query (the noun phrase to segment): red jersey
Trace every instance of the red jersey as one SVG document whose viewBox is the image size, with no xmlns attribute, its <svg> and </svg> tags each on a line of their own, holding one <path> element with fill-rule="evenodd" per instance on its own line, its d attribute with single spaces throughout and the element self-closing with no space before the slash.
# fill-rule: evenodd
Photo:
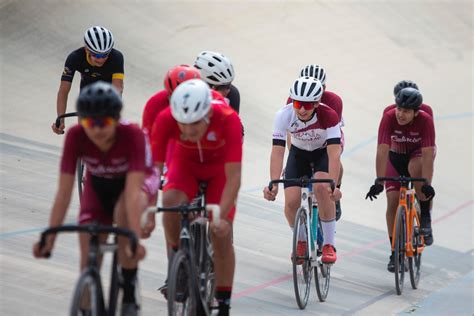
<svg viewBox="0 0 474 316">
<path fill-rule="evenodd" d="M 133 125 L 123 122 L 119 122 L 116 127 L 116 141 L 107 153 L 102 152 L 87 136 L 82 126 L 78 125 L 72 127 L 67 133 L 62 157 L 60 171 L 66 173 L 75 174 L 77 160 L 80 158 L 85 163 L 87 172 L 94 176 L 106 178 L 122 178 L 126 176 L 127 172 L 134 171 L 141 171 L 151 175 L 152 171 L 152 163 L 150 149 L 145 134 L 137 125 Z"/>
<path fill-rule="evenodd" d="M 432 117 L 433 117 L 433 112 L 432 108 L 428 105 L 426 104 L 422 104 L 419 109 L 427 113 Z M 383 112 L 384 114 L 390 110 L 396 108 L 396 104 L 393 104 L 386 107 Z"/>
<path fill-rule="evenodd" d="M 328 106 L 334 110 L 337 114 L 340 122 L 342 121 L 342 117 L 343 105 L 342 99 L 335 93 L 325 90 L 321 98 L 320 102 Z M 287 98 L 287 104 L 289 104 L 293 102 L 291 98 Z"/>
<path fill-rule="evenodd" d="M 433 118 L 427 113 L 423 111 L 419 111 L 417 115 L 412 122 L 406 125 L 399 125 L 395 116 L 396 110 L 392 109 L 384 113 L 379 127 L 378 136 L 378 144 L 388 144 L 390 147 L 390 151 L 401 154 L 410 154 L 419 149 L 426 147 L 435 147 L 435 131 Z"/>
<path fill-rule="evenodd" d="M 151 136 L 152 142 L 152 152 L 154 162 L 165 162 L 166 148 L 167 144 L 170 140 L 174 140 L 175 144 L 173 154 L 173 160 L 176 158 L 192 162 L 203 163 L 218 163 L 241 162 L 242 158 L 242 126 L 239 118 L 236 112 L 223 101 L 212 101 L 211 106 L 212 115 L 206 132 L 199 142 L 195 143 L 184 140 L 180 130 L 176 121 L 172 116 L 170 107 L 160 113 L 155 121 Z"/>
</svg>

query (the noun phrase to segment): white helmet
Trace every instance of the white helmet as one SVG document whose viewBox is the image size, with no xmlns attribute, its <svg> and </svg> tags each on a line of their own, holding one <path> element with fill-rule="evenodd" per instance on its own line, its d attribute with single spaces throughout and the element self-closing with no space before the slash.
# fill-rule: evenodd
<svg viewBox="0 0 474 316">
<path fill-rule="evenodd" d="M 109 53 L 112 49 L 114 45 L 114 40 L 113 36 L 111 32 L 105 28 L 100 26 L 92 26 L 85 32 L 84 39 L 85 44 L 89 50 L 95 53 L 101 54 L 105 54 Z"/>
<path fill-rule="evenodd" d="M 219 53 L 210 51 L 202 51 L 197 57 L 194 63 L 194 67 L 200 70 L 202 78 L 210 85 L 223 85 L 230 84 L 234 80 L 235 74 L 233 66 L 229 59 L 223 55 Z"/>
<path fill-rule="evenodd" d="M 211 91 L 208 85 L 202 79 L 191 79 L 180 84 L 172 93 L 170 101 L 172 115 L 176 121 L 185 124 L 190 124 L 198 121 L 205 117 L 209 111 L 211 106 Z"/>
<path fill-rule="evenodd" d="M 294 100 L 306 102 L 315 102 L 320 101 L 323 93 L 323 88 L 321 83 L 317 78 L 311 77 L 305 76 L 307 77 L 301 77 L 296 80 L 293 85 L 290 89 L 290 98 Z"/>
<path fill-rule="evenodd" d="M 313 77 L 317 79 L 321 82 L 322 85 L 324 85 L 326 81 L 326 73 L 323 67 L 320 66 L 315 64 L 305 66 L 300 73 L 300 77 L 304 77 L 306 76 Z"/>
</svg>

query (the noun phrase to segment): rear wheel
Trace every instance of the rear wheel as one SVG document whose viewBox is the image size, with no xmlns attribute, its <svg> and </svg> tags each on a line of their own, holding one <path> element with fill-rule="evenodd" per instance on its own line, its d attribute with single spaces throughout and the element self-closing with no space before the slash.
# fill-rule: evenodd
<svg viewBox="0 0 474 316">
<path fill-rule="evenodd" d="M 300 207 L 297 212 L 293 234 L 293 250 L 292 254 L 293 276 L 295 294 L 297 303 L 299 308 L 303 310 L 306 306 L 308 301 L 313 270 L 311 264 L 309 250 L 310 237 L 307 232 L 309 223 L 306 210 L 302 207 Z M 300 249 L 298 250 L 298 244 Z"/>
<path fill-rule="evenodd" d="M 412 235 L 411 237 L 413 250 L 413 256 L 409 258 L 409 263 L 410 279 L 411 285 L 413 289 L 417 289 L 420 280 L 421 268 L 421 259 L 422 253 L 418 252 L 418 248 L 423 246 L 422 238 L 420 232 L 420 225 L 417 216 L 413 216 L 413 221 L 412 219 L 413 224 Z"/>
<path fill-rule="evenodd" d="M 314 268 L 315 282 L 317 294 L 320 301 L 323 302 L 326 300 L 328 294 L 330 282 L 330 265 L 323 264 L 321 260 L 322 252 L 323 241 L 322 236 L 322 229 L 319 219 L 318 222 L 318 226 L 317 239 L 318 245 L 317 256 L 317 260 L 316 264 Z"/>
<path fill-rule="evenodd" d="M 104 315 L 105 309 L 103 303 L 103 297 L 101 289 L 100 281 L 97 276 L 93 276 L 95 275 L 89 271 L 85 271 L 81 276 L 77 283 L 74 294 L 71 306 L 70 313 L 71 316 L 80 316 L 84 315 L 97 316 Z"/>
<path fill-rule="evenodd" d="M 182 250 L 178 250 L 178 252 L 174 254 L 168 279 L 168 289 L 167 293 L 168 307 L 168 315 L 194 315 L 197 305 L 197 294 L 195 288 L 195 282 L 193 279 L 195 276 L 192 270 L 192 265 L 188 258 Z"/>
<path fill-rule="evenodd" d="M 406 236 L 405 213 L 405 208 L 400 205 L 397 211 L 396 222 L 395 247 L 394 251 L 395 271 L 395 279 L 396 291 L 399 296 L 403 292 L 405 269 L 405 258 Z"/>
</svg>

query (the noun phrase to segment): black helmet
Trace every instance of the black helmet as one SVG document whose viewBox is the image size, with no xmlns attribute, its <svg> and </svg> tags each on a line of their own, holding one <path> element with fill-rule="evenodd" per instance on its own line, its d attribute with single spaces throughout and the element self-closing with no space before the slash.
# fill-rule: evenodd
<svg viewBox="0 0 474 316">
<path fill-rule="evenodd" d="M 395 100 L 397 107 L 399 107 L 407 109 L 412 109 L 416 111 L 418 110 L 422 103 L 423 99 L 421 94 L 417 89 L 408 87 L 403 89 L 399 91 L 395 98 Z"/>
<path fill-rule="evenodd" d="M 83 117 L 92 117 L 109 116 L 118 119 L 122 108 L 122 101 L 121 97 L 114 86 L 109 83 L 103 81 L 99 81 L 86 86 L 82 89 L 78 98 L 76 105 L 78 116 Z"/>
<path fill-rule="evenodd" d="M 396 96 L 400 90 L 401 90 L 408 87 L 413 88 L 419 90 L 419 89 L 416 83 L 412 81 L 408 80 L 402 80 L 395 85 L 394 90 L 394 96 Z"/>
</svg>

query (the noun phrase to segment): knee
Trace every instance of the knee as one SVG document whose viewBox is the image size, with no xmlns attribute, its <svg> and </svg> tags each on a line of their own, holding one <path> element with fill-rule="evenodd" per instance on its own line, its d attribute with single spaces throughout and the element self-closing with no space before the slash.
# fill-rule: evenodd
<svg viewBox="0 0 474 316">
<path fill-rule="evenodd" d="M 296 199 L 286 199 L 285 202 L 285 209 L 289 211 L 296 211 L 299 207 L 300 201 Z"/>
<path fill-rule="evenodd" d="M 314 189 L 315 193 L 319 198 L 323 198 L 327 196 L 328 194 L 327 188 L 327 184 L 317 183 L 319 184 L 316 184 Z"/>
</svg>

